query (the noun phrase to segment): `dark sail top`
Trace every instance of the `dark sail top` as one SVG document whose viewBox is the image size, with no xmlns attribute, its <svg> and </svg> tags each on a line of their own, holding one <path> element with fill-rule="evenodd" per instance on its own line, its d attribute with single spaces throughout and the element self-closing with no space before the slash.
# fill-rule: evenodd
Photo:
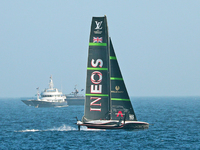
<svg viewBox="0 0 200 150">
<path fill-rule="evenodd" d="M 111 119 L 110 118 L 109 114 L 110 106 L 110 93 L 109 73 L 108 75 L 109 67 L 109 58 L 108 49 L 109 45 L 108 40 L 108 35 L 107 20 L 105 16 L 103 17 L 93 17 L 92 21 L 91 28 L 89 43 L 88 59 L 87 66 L 86 92 L 85 107 L 83 120 L 87 120 Z"/>
<path fill-rule="evenodd" d="M 120 69 L 118 63 L 114 50 L 111 40 L 110 38 L 110 64 L 111 78 L 110 76 L 111 82 L 111 104 L 112 111 L 111 109 L 112 115 L 112 120 L 119 120 L 120 116 L 122 118 L 124 118 L 125 116 L 126 120 L 137 120 L 131 103 L 129 96 L 127 92 L 126 87 L 124 83 Z"/>
</svg>

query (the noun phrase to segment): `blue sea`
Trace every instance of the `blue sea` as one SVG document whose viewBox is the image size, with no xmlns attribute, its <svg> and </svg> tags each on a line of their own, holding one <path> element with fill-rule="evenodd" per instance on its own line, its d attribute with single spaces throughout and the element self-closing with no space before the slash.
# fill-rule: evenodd
<svg viewBox="0 0 200 150">
<path fill-rule="evenodd" d="M 20 98 L 0 98 L 0 149 L 6 150 L 15 149 L 69 149 L 128 149 L 126 150 L 135 149 L 200 149 L 200 97 L 132 97 L 131 100 L 138 120 L 147 122 L 150 124 L 149 129 L 143 130 L 134 130 L 130 131 L 124 130 L 89 130 L 85 127 L 81 127 L 81 131 L 78 131 L 76 124 L 76 115 L 80 120 L 84 112 L 84 106 L 71 106 L 60 108 L 36 108 L 25 105 Z"/>
</svg>

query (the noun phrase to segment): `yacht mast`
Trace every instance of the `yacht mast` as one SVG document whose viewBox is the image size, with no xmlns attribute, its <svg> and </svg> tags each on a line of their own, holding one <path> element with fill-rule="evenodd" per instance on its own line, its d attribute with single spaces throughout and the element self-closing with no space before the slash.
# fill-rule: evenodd
<svg viewBox="0 0 200 150">
<path fill-rule="evenodd" d="M 50 77 L 49 88 L 52 89 L 53 89 L 53 85 L 52 74 Z"/>
</svg>

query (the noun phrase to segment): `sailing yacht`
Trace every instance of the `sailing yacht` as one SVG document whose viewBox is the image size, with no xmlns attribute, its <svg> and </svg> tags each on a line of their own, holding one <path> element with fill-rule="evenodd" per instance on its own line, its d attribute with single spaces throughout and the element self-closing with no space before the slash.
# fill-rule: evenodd
<svg viewBox="0 0 200 150">
<path fill-rule="evenodd" d="M 144 129 L 149 127 L 148 123 L 140 121 L 138 122 L 130 100 L 119 66 L 114 50 L 111 40 L 108 34 L 108 29 L 106 16 L 102 17 L 93 17 L 91 25 L 91 29 L 89 41 L 88 59 L 87 66 L 86 91 L 85 95 L 84 114 L 81 121 L 77 120 L 77 124 L 80 131 L 80 126 L 86 126 L 87 128 L 98 129 Z"/>
</svg>

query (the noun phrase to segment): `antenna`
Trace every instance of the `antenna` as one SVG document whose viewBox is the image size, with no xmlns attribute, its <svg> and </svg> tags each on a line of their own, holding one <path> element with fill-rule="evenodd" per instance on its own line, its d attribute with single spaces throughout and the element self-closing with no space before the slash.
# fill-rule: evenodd
<svg viewBox="0 0 200 150">
<path fill-rule="evenodd" d="M 39 100 L 40 93 L 39 92 L 39 87 L 35 89 L 37 89 L 37 100 Z"/>
</svg>

